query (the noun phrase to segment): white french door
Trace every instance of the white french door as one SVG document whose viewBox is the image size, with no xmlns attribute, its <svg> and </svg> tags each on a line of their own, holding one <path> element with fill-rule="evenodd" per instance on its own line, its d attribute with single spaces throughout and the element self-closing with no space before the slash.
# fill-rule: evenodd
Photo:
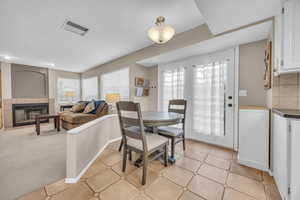
<svg viewBox="0 0 300 200">
<path fill-rule="evenodd" d="M 234 140 L 234 135 L 235 93 L 235 83 L 234 78 L 235 76 L 234 49 L 207 55 L 198 56 L 180 61 L 159 66 L 159 84 L 160 88 L 159 97 L 160 110 L 164 110 L 165 106 L 170 98 L 177 98 L 171 90 L 165 90 L 165 85 L 170 82 L 166 80 L 166 71 L 170 72 L 175 70 L 182 69 L 185 77 L 180 79 L 176 78 L 171 80 L 176 80 L 174 84 L 178 84 L 178 80 L 181 80 L 180 87 L 175 87 L 176 89 L 180 88 L 180 91 L 184 98 L 188 100 L 188 105 L 186 125 L 187 129 L 186 131 L 187 137 L 213 144 L 233 148 Z"/>
<path fill-rule="evenodd" d="M 191 128 L 191 136 L 196 139 L 210 143 L 232 148 L 233 148 L 234 134 L 234 67 L 234 50 L 230 50 L 225 52 L 215 54 L 205 58 L 200 58 L 193 61 L 192 69 L 192 86 L 191 113 L 192 117 Z"/>
</svg>

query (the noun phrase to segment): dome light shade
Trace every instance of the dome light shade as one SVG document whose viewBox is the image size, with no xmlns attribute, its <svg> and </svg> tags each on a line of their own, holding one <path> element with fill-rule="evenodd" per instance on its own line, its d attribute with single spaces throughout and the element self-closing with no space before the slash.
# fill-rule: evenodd
<svg viewBox="0 0 300 200">
<path fill-rule="evenodd" d="M 156 43 L 161 44 L 163 44 L 167 42 L 171 39 L 172 39 L 175 34 L 175 30 L 170 26 L 164 24 L 165 18 L 161 16 L 157 18 L 156 25 L 149 29 L 148 34 L 149 38 Z"/>
</svg>

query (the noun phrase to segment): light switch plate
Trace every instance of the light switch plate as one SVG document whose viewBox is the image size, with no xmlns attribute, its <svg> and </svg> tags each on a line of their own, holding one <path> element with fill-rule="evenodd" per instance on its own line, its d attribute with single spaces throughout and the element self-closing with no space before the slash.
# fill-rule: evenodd
<svg viewBox="0 0 300 200">
<path fill-rule="evenodd" d="M 243 97 L 247 96 L 247 90 L 239 90 L 239 96 L 241 97 L 245 96 Z"/>
</svg>

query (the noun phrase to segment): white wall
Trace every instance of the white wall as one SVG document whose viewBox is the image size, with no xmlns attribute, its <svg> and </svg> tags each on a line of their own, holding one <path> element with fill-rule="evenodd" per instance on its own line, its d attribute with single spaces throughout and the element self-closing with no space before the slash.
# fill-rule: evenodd
<svg viewBox="0 0 300 200">
<path fill-rule="evenodd" d="M 71 183 L 76 183 L 84 173 L 89 167 L 96 159 L 109 143 L 116 140 L 121 139 L 121 133 L 120 129 L 118 116 L 115 114 L 111 115 L 107 115 L 100 118 L 96 119 L 81 126 L 71 130 L 67 132 L 66 172 L 66 182 Z"/>
<path fill-rule="evenodd" d="M 135 65 L 130 68 L 130 99 L 135 102 L 139 102 L 141 105 L 141 109 L 144 111 L 153 111 L 157 110 L 157 87 L 154 87 L 157 86 L 157 67 L 145 67 L 137 65 Z M 140 77 L 151 80 L 150 81 L 150 85 L 155 86 L 153 87 L 155 88 L 150 88 L 150 91 L 149 96 L 141 97 L 136 97 L 135 94 L 135 88 L 136 90 L 135 83 L 135 77 Z"/>
<path fill-rule="evenodd" d="M 239 68 L 239 90 L 247 90 L 247 96 L 243 97 L 239 97 L 239 101 L 240 105 L 244 105 L 246 106 L 250 105 L 255 106 L 267 106 L 267 92 L 264 87 L 264 78 L 265 62 L 264 64 L 265 49 L 267 44 L 267 40 L 263 40 L 261 41 L 253 42 L 248 44 L 240 45 L 239 50 L 240 48 L 239 57 L 240 55 Z"/>
<path fill-rule="evenodd" d="M 11 64 L 9 63 L 1 62 L 1 72 L 2 90 L 2 99 L 11 99 L 12 97 L 12 87 L 11 82 L 12 84 L 11 77 Z"/>
</svg>

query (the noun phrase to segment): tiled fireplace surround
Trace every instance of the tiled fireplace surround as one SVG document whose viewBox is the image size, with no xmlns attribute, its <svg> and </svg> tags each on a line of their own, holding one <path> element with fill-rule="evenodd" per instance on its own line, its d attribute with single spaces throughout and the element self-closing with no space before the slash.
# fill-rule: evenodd
<svg viewBox="0 0 300 200">
<path fill-rule="evenodd" d="M 42 103 L 48 103 L 49 105 L 49 112 L 50 114 L 54 114 L 56 112 L 54 111 L 55 105 L 55 99 L 47 98 L 28 99 L 24 98 L 24 99 L 17 98 L 19 99 L 4 99 L 3 102 L 3 116 L 4 128 L 12 128 L 13 126 L 12 104 L 23 104 Z"/>
</svg>

